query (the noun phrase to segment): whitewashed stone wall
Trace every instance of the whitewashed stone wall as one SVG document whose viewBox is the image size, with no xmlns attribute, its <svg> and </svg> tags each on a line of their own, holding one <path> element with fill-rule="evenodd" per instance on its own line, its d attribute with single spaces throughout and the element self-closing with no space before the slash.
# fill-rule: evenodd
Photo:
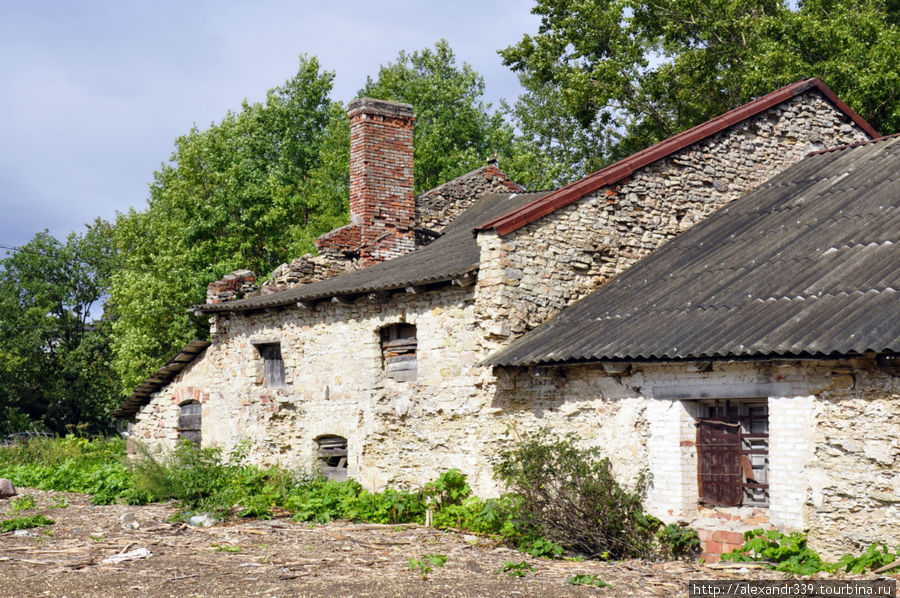
<svg viewBox="0 0 900 598">
<path fill-rule="evenodd" d="M 867 135 L 815 91 L 810 91 L 637 171 L 622 184 L 606 187 L 499 239 L 496 234 L 481 234 L 478 239 L 484 252 L 480 284 L 494 286 L 495 301 L 488 307 L 503 306 L 494 318 L 504 320 L 505 332 L 514 336 L 536 326 L 556 314 L 562 307 L 580 298 L 722 206 L 756 187 L 813 151 L 868 139 Z"/>
</svg>

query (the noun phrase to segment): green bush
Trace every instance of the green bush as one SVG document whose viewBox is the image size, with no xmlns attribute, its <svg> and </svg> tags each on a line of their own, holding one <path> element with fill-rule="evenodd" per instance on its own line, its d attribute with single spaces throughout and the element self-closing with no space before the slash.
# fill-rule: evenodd
<svg viewBox="0 0 900 598">
<path fill-rule="evenodd" d="M 596 448 L 583 449 L 578 447 L 573 436 L 561 437 L 545 430 L 527 436 L 513 447 L 500 453 L 495 472 L 517 498 L 520 515 L 520 533 L 526 537 L 543 538 L 564 548 L 595 557 L 619 558 L 652 556 L 658 552 L 656 533 L 662 524 L 643 513 L 641 502 L 648 479 L 639 475 L 632 491 L 622 487 L 613 477 L 610 460 L 602 457 Z"/>
</svg>

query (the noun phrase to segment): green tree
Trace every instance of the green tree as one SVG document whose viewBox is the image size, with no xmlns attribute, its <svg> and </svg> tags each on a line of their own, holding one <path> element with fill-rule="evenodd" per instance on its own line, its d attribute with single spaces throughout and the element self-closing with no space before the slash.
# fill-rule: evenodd
<svg viewBox="0 0 900 598">
<path fill-rule="evenodd" d="M 491 104 L 483 102 L 484 80 L 467 62 L 458 67 L 453 50 L 445 40 L 439 40 L 433 50 L 428 48 L 410 53 L 401 50 L 395 62 L 382 66 L 376 78 L 369 77 L 358 95 L 412 104 L 416 113 L 415 144 L 415 193 L 421 193 L 485 164 L 495 152 L 499 155 L 502 168 L 515 180 L 527 186 L 539 186 L 545 182 L 540 165 L 531 161 L 515 160 L 515 136 L 500 112 L 491 110 Z"/>
<path fill-rule="evenodd" d="M 72 234 L 62 243 L 45 231 L 37 234 L 31 241 L 0 261 L 0 416 L 0 434 L 34 427 L 61 433 L 84 424 L 94 431 L 106 431 L 111 425 L 110 411 L 115 405 L 117 387 L 109 367 L 111 358 L 109 321 L 96 318 L 102 299 L 108 291 L 110 275 L 116 260 L 110 224 L 99 219 L 82 234 Z"/>
<path fill-rule="evenodd" d="M 712 0 L 702 3 L 690 0 L 538 0 L 532 12 L 541 16 L 540 31 L 501 51 L 504 62 L 519 74 L 526 93 L 513 110 L 518 128 L 547 152 L 566 163 L 566 178 L 593 170 L 782 86 L 806 77 L 821 77 L 838 95 L 883 134 L 900 130 L 900 5 L 891 0 L 861 0 L 855 3 L 832 0 Z"/>
<path fill-rule="evenodd" d="M 314 249 L 312 239 L 331 228 L 336 217 L 344 212 L 341 184 L 329 186 L 321 181 L 322 155 L 325 141 L 329 138 L 336 108 L 329 98 L 334 73 L 322 71 L 316 58 L 300 57 L 298 73 L 282 85 L 269 91 L 265 103 L 244 103 L 239 113 L 229 112 L 223 120 L 202 131 L 196 128 L 176 140 L 173 156 L 154 174 L 147 211 L 120 214 L 116 227 L 116 241 L 124 257 L 124 267 L 114 274 L 110 302 L 117 316 L 114 322 L 114 370 L 121 376 L 124 391 L 132 389 L 189 341 L 206 334 L 206 322 L 186 312 L 188 305 L 204 303 L 206 284 L 237 268 L 249 268 L 263 275 L 289 258 Z M 318 181 L 315 193 L 306 193 L 313 180 Z"/>
</svg>

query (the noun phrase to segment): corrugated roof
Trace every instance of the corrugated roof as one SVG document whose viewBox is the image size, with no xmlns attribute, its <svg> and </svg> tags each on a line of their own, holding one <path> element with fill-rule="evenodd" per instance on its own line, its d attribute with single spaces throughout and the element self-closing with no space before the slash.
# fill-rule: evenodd
<svg viewBox="0 0 900 598">
<path fill-rule="evenodd" d="M 477 270 L 480 257 L 479 249 L 473 231 L 477 224 L 531 202 L 547 193 L 525 194 L 487 194 L 477 201 L 446 228 L 443 235 L 428 245 L 406 255 L 332 278 L 296 287 L 277 293 L 218 304 L 204 304 L 191 308 L 204 313 L 240 311 L 282 306 L 304 301 L 312 301 L 330 297 L 352 295 L 402 288 L 451 280 Z"/>
<path fill-rule="evenodd" d="M 603 287 L 485 361 L 491 365 L 526 365 L 624 360 L 628 361 L 775 356 L 821 356 L 900 351 L 900 137 L 892 137 L 812 154 L 746 196 L 730 204 L 666 244 Z"/>
<path fill-rule="evenodd" d="M 479 230 L 495 229 L 502 236 L 517 229 L 602 188 L 622 181 L 637 170 L 737 124 L 805 92 L 815 89 L 820 93 L 871 137 L 878 138 L 878 133 L 842 101 L 819 79 L 811 78 L 782 88 L 636 153 L 603 169 L 559 189 L 523 207 L 480 225 Z"/>
<path fill-rule="evenodd" d="M 125 400 L 118 410 L 113 413 L 113 417 L 126 418 L 134 416 L 144 405 L 148 404 L 152 395 L 172 380 L 200 354 L 211 344 L 206 341 L 194 340 L 184 347 L 176 356 L 137 387 L 129 398 Z"/>
</svg>

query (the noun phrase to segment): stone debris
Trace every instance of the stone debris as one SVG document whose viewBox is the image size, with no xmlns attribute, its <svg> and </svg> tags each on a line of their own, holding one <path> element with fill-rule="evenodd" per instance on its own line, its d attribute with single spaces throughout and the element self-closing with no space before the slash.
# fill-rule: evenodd
<svg viewBox="0 0 900 598">
<path fill-rule="evenodd" d="M 17 495 L 16 489 L 10 480 L 5 478 L 0 478 L 0 499 L 4 499 L 12 497 Z"/>
<path fill-rule="evenodd" d="M 208 513 L 201 514 L 195 515 L 189 518 L 189 523 L 194 526 L 203 527 L 211 527 L 221 522 Z"/>
<path fill-rule="evenodd" d="M 146 548 L 140 548 L 123 553 L 117 554 L 102 560 L 101 563 L 106 564 L 116 564 L 127 561 L 131 561 L 146 558 L 153 556 L 153 553 Z"/>
</svg>

